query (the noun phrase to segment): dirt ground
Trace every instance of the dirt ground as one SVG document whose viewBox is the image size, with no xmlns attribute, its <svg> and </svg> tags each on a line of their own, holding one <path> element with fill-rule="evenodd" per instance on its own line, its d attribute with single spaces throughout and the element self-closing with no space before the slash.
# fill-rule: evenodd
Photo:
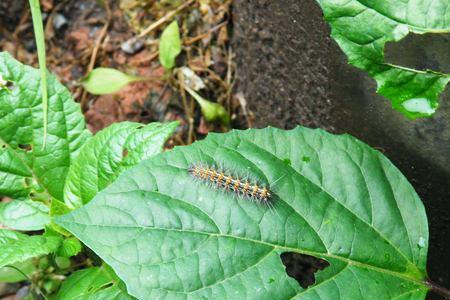
<svg viewBox="0 0 450 300">
<path fill-rule="evenodd" d="M 89 127 L 94 133 L 114 122 L 126 120 L 147 123 L 154 121 L 163 121 L 180 120 L 182 125 L 171 143 L 178 144 L 186 144 L 203 137 L 210 131 L 225 131 L 229 128 L 205 122 L 195 102 L 180 91 L 177 76 L 170 76 L 167 80 L 138 82 L 126 87 L 115 95 L 94 96 L 87 93 L 79 86 L 79 81 L 95 67 L 106 67 L 115 68 L 129 74 L 147 77 L 161 76 L 165 73 L 158 61 L 158 39 L 163 29 L 169 22 L 175 19 L 179 21 L 185 51 L 177 59 L 177 67 L 189 67 L 206 84 L 201 93 L 206 99 L 222 104 L 230 112 L 233 128 L 248 128 L 248 116 L 244 115 L 242 100 L 233 93 L 234 77 L 234 52 L 229 43 L 231 28 L 230 15 L 231 1 L 153 1 L 131 0 L 103 1 L 81 0 L 41 0 L 45 27 L 48 68 L 70 89 L 75 100 L 81 103 Z M 0 50 L 7 51 L 24 63 L 37 66 L 36 48 L 27 0 L 9 0 L 0 2 Z M 182 9 L 177 8 L 184 2 Z"/>
</svg>

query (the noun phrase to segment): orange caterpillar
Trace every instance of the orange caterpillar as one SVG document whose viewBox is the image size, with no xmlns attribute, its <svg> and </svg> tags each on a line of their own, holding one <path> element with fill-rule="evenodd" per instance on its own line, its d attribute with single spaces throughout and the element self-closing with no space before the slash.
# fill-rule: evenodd
<svg viewBox="0 0 450 300">
<path fill-rule="evenodd" d="M 261 186 L 256 183 L 253 183 L 247 180 L 243 180 L 234 177 L 221 171 L 219 171 L 212 167 L 207 167 L 196 165 L 190 167 L 188 171 L 193 177 L 214 187 L 222 189 L 226 191 L 233 191 L 236 195 L 268 204 L 272 195 L 269 189 L 265 186 Z"/>
</svg>

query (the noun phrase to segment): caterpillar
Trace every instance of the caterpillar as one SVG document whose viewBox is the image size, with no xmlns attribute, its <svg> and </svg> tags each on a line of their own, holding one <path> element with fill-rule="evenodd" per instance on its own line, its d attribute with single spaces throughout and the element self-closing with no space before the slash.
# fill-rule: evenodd
<svg viewBox="0 0 450 300">
<path fill-rule="evenodd" d="M 271 192 L 267 186 L 259 185 L 255 182 L 251 182 L 247 180 L 240 179 L 215 168 L 210 166 L 206 166 L 192 165 L 188 170 L 191 176 L 201 181 L 211 185 L 212 187 L 221 189 L 225 191 L 232 191 L 236 195 L 270 205 L 270 200 L 272 196 Z"/>
</svg>

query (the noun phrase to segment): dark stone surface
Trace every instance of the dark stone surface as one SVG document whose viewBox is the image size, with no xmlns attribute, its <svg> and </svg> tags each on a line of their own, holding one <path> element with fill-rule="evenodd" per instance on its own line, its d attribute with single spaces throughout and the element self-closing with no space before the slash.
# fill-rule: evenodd
<svg viewBox="0 0 450 300">
<path fill-rule="evenodd" d="M 450 247 L 450 91 L 448 87 L 441 97 L 441 105 L 433 118 L 411 121 L 392 109 L 388 100 L 376 94 L 376 83 L 363 72 L 347 64 L 345 56 L 334 41 L 329 36 L 330 30 L 323 18 L 321 10 L 314 0 L 294 0 L 278 1 L 256 0 L 236 0 L 234 8 L 234 40 L 238 69 L 238 89 L 243 91 L 250 108 L 256 116 L 256 127 L 274 126 L 282 128 L 292 128 L 299 124 L 311 127 L 320 127 L 336 133 L 347 132 L 385 153 L 412 183 L 424 202 L 430 226 L 430 241 L 428 267 L 430 278 L 440 284 L 450 287 L 450 256 L 447 251 Z M 404 66 L 449 71 L 450 59 L 448 52 L 450 45 L 450 36 L 425 35 L 421 36 L 409 36 L 399 43 L 387 46 L 387 60 Z"/>
</svg>

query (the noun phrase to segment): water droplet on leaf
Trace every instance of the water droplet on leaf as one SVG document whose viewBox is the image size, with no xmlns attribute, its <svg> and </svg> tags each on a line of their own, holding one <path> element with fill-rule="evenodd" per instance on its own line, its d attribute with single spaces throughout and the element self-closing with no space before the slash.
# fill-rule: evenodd
<svg viewBox="0 0 450 300">
<path fill-rule="evenodd" d="M 421 248 L 425 247 L 426 242 L 424 238 L 422 237 L 420 237 L 418 242 L 417 244 L 419 248 Z"/>
<path fill-rule="evenodd" d="M 436 109 L 436 108 L 432 106 L 429 100 L 425 98 L 414 98 L 406 101 L 402 103 L 402 106 L 408 111 L 413 113 L 417 113 L 430 115 L 434 113 Z"/>
</svg>

